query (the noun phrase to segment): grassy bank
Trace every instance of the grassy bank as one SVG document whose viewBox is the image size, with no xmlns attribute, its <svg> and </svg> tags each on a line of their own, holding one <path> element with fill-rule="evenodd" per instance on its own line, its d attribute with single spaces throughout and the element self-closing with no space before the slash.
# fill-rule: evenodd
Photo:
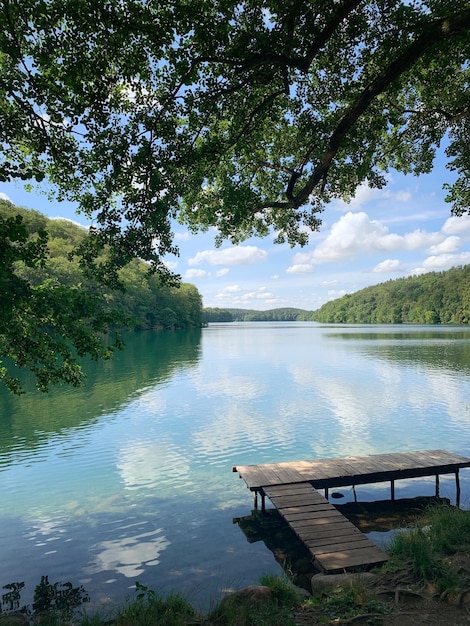
<svg viewBox="0 0 470 626">
<path fill-rule="evenodd" d="M 328 586 L 306 599 L 287 577 L 267 575 L 260 579 L 260 588 L 247 590 L 226 597 L 208 615 L 199 615 L 185 598 L 176 593 L 164 598 L 137 582 L 135 597 L 111 611 L 107 609 L 93 615 L 77 610 L 76 606 L 86 599 L 81 588 L 61 590 L 45 581 L 33 607 L 15 615 L 13 609 L 0 614 L 0 626 L 27 624 L 39 624 L 43 626 L 162 626 L 293 626 L 297 624 L 336 623 L 350 622 L 358 616 L 369 616 L 370 621 L 390 611 L 390 606 L 377 595 L 376 591 L 358 575 L 339 587 Z M 448 506 L 438 506 L 426 511 L 414 527 L 398 532 L 387 549 L 390 561 L 377 572 L 376 580 L 387 580 L 393 592 L 394 580 L 409 588 L 426 590 L 432 596 L 441 600 L 459 599 L 470 587 L 470 577 L 461 566 L 463 557 L 470 563 L 470 513 Z M 305 621 L 306 610 L 313 608 L 319 621 Z"/>
</svg>

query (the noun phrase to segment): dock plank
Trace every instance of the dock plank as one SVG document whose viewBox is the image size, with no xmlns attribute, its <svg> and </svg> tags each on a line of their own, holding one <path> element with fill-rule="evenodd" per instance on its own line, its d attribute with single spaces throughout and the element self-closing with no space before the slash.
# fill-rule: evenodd
<svg viewBox="0 0 470 626">
<path fill-rule="evenodd" d="M 278 486 L 264 486 L 264 492 L 301 541 L 305 544 L 317 565 L 325 572 L 335 571 L 330 564 L 335 560 L 331 555 L 336 554 L 341 555 L 342 570 L 354 566 L 359 558 L 362 564 L 367 564 L 372 557 L 372 563 L 385 562 L 388 557 L 350 522 L 309 483 L 304 483 L 300 485 L 291 485 L 293 492 L 292 496 L 285 495 L 285 489 Z"/>
<path fill-rule="evenodd" d="M 251 490 L 261 490 L 263 486 L 278 484 L 309 482 L 316 488 L 325 488 L 386 481 L 456 472 L 465 467 L 470 467 L 470 459 L 444 450 L 423 450 L 363 456 L 352 456 L 341 459 L 327 459 L 286 462 L 253 466 L 239 466 L 234 468 Z M 285 471 L 294 472 L 283 481 L 281 467 Z"/>
<path fill-rule="evenodd" d="M 388 557 L 316 490 L 322 488 L 356 485 L 454 473 L 458 476 L 459 469 L 470 467 L 470 459 L 445 450 L 420 450 L 401 453 L 390 453 L 373 455 L 298 461 L 239 466 L 233 468 L 245 482 L 249 489 L 263 495 L 268 497 L 302 542 L 307 546 L 314 561 L 324 572 L 342 571 L 358 565 L 374 565 L 386 561 Z"/>
</svg>

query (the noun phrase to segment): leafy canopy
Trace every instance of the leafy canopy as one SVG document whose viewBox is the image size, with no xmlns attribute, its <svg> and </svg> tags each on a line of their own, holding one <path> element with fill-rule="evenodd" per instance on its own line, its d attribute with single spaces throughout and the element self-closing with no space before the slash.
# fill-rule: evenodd
<svg viewBox="0 0 470 626">
<path fill-rule="evenodd" d="M 468 0 L 254 0 L 5 0 L 0 5 L 0 181 L 19 180 L 31 185 L 47 183 L 52 197 L 77 202 L 80 210 L 94 220 L 90 233 L 78 246 L 76 256 L 96 280 L 117 286 L 121 270 L 135 257 L 149 261 L 161 280 L 173 278 L 163 261 L 166 254 L 177 253 L 171 226 L 177 218 L 192 230 L 217 228 L 217 244 L 226 238 L 235 243 L 253 235 L 275 234 L 276 241 L 303 245 L 321 223 L 319 213 L 332 198 L 349 199 L 361 183 L 382 188 L 388 168 L 418 174 L 431 171 L 436 150 L 445 137 L 449 168 L 455 172 L 455 182 L 448 186 L 448 198 L 458 216 L 470 210 L 470 107 L 469 103 L 470 15 Z M 31 239 L 23 225 L 13 218 L 0 222 L 2 306 L 0 310 L 0 355 L 11 355 L 18 365 L 32 365 L 47 387 L 48 381 L 78 379 L 72 351 L 97 357 L 106 349 L 94 340 L 107 326 L 107 312 L 93 302 L 93 294 L 50 282 L 32 287 L 16 275 L 17 263 L 32 267 L 46 263 L 45 236 L 40 232 Z"/>
<path fill-rule="evenodd" d="M 2 33 L 0 40 L 0 180 L 51 181 L 54 195 L 78 202 L 80 210 L 95 219 L 92 235 L 81 247 L 83 263 L 93 265 L 102 246 L 109 243 L 112 255 L 94 269 L 107 281 L 116 278 L 114 271 L 136 255 L 151 262 L 164 277 L 168 272 L 161 257 L 177 252 L 172 235 L 172 221 L 176 217 L 194 230 L 217 227 L 219 244 L 224 237 L 236 243 L 247 237 L 275 232 L 277 241 L 305 245 L 308 231 L 320 228 L 319 212 L 331 198 L 350 198 L 362 182 L 381 188 L 388 168 L 419 174 L 431 170 L 436 149 L 446 136 L 449 166 L 458 176 L 447 192 L 456 215 L 470 208 L 469 97 L 470 10 L 467 0 L 232 0 L 102 0 L 4 0 L 0 10 Z"/>
</svg>

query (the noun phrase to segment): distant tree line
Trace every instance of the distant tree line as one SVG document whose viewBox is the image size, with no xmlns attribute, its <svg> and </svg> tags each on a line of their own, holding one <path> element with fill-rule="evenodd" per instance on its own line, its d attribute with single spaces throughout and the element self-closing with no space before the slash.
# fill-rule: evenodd
<svg viewBox="0 0 470 626">
<path fill-rule="evenodd" d="M 203 321 L 207 323 L 213 322 L 254 321 L 302 321 L 313 320 L 313 312 L 291 307 L 279 308 L 263 311 L 247 309 L 219 308 L 204 308 L 203 313 Z"/>
<path fill-rule="evenodd" d="M 320 309 L 314 312 L 313 320 L 323 323 L 390 323 L 394 324 L 407 323 L 432 324 L 470 324 L 470 264 L 441 272 L 435 272 L 393 280 L 363 289 L 324 304 Z"/>
<path fill-rule="evenodd" d="M 31 238 L 43 228 L 47 233 L 47 257 L 45 263 L 38 267 L 29 267 L 24 263 L 17 263 L 16 275 L 34 287 L 52 283 L 66 287 L 80 287 L 83 291 L 100 292 L 110 309 L 117 312 L 116 323 L 128 321 L 131 328 L 136 330 L 157 329 L 178 329 L 200 327 L 202 322 L 202 299 L 195 285 L 183 283 L 178 288 L 162 284 L 158 276 L 148 276 L 148 265 L 138 260 L 133 260 L 119 271 L 119 278 L 124 290 L 114 290 L 100 285 L 84 275 L 77 260 L 71 257 L 71 253 L 87 237 L 87 230 L 69 220 L 61 219 L 50 219 L 37 211 L 20 208 L 7 201 L 0 200 L 0 219 L 4 220 L 20 214 Z"/>
</svg>

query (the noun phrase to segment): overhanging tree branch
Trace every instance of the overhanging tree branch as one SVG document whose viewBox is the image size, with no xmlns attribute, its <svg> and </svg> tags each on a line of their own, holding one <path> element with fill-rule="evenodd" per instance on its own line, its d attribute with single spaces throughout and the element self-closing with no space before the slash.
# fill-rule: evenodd
<svg viewBox="0 0 470 626">
<path fill-rule="evenodd" d="M 398 78 L 406 72 L 432 47 L 445 40 L 456 36 L 470 29 L 470 9 L 461 12 L 460 14 L 444 18 L 427 25 L 421 35 L 403 52 L 378 76 L 366 86 L 359 96 L 347 109 L 330 137 L 328 146 L 318 164 L 307 182 L 295 197 L 295 204 L 299 207 L 306 203 L 314 188 L 327 176 L 329 168 L 343 141 L 355 124 L 367 110 L 373 101 L 381 94 Z"/>
</svg>

